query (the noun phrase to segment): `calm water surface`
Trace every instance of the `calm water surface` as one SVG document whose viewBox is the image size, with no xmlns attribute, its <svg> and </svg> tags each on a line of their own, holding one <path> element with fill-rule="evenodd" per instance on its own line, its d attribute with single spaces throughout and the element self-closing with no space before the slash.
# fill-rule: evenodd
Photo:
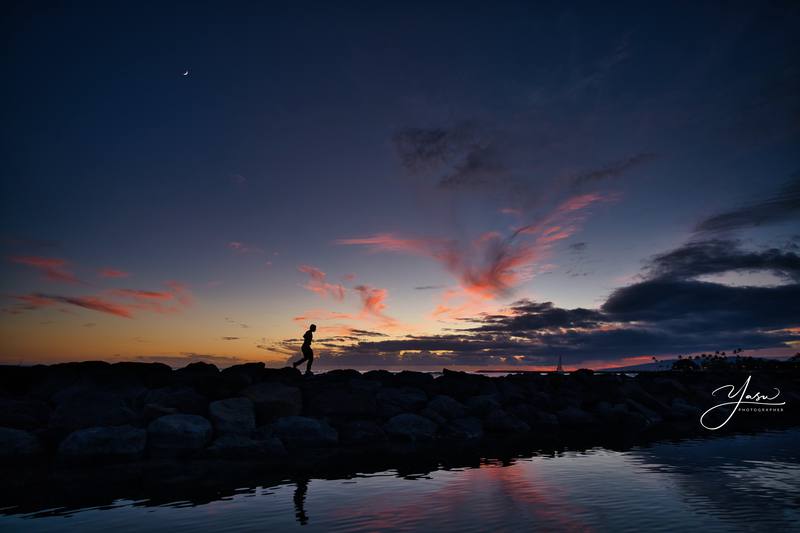
<svg viewBox="0 0 800 533">
<path fill-rule="evenodd" d="M 20 516 L 7 507 L 0 519 L 1 531 L 98 531 L 120 533 L 128 531 L 306 531 L 520 531 L 527 530 L 612 531 L 668 531 L 701 529 L 705 531 L 800 531 L 800 428 L 775 432 L 672 443 L 660 443 L 623 452 L 601 449 L 516 459 L 509 465 L 490 461 L 478 468 L 442 470 L 405 478 L 392 471 L 337 480 L 311 479 L 306 483 L 285 482 L 274 486 L 242 487 L 236 495 L 200 505 L 179 501 L 157 506 L 144 501 L 117 500 L 113 506 L 68 511 L 55 509 Z"/>
</svg>

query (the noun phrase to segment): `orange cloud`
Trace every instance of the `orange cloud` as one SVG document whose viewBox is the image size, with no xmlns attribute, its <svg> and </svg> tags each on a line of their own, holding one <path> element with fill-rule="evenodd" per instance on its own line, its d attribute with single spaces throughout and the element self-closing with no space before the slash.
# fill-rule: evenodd
<svg viewBox="0 0 800 533">
<path fill-rule="evenodd" d="M 38 256 L 14 256 L 9 258 L 13 262 L 31 267 L 41 272 L 47 280 L 76 284 L 82 283 L 72 273 L 65 269 L 67 262 L 66 260 L 57 258 L 50 258 Z"/>
<path fill-rule="evenodd" d="M 352 314 L 346 313 L 334 312 L 322 310 L 311 310 L 292 318 L 293 321 L 301 322 L 313 320 L 343 320 L 356 319 Z"/>
<path fill-rule="evenodd" d="M 345 288 L 340 284 L 331 284 L 326 281 L 326 273 L 315 267 L 308 265 L 302 265 L 298 267 L 298 271 L 309 275 L 309 281 L 303 287 L 324 297 L 330 296 L 339 301 L 343 300 L 345 295 Z"/>
</svg>

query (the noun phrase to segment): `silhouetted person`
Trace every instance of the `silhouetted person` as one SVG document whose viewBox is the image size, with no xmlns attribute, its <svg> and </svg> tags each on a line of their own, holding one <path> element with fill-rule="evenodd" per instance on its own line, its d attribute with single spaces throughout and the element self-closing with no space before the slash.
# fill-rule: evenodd
<svg viewBox="0 0 800 533">
<path fill-rule="evenodd" d="M 296 518 L 301 525 L 306 525 L 308 522 L 308 517 L 305 511 L 304 505 L 309 481 L 307 478 L 296 479 L 296 488 L 293 496 L 294 501 Z"/>
<path fill-rule="evenodd" d="M 305 361 L 307 361 L 306 374 L 310 374 L 314 356 L 311 348 L 311 344 L 313 337 L 313 333 L 316 329 L 316 325 L 312 323 L 303 336 L 304 341 L 301 347 L 303 358 L 293 363 L 293 367 L 296 368 Z"/>
</svg>

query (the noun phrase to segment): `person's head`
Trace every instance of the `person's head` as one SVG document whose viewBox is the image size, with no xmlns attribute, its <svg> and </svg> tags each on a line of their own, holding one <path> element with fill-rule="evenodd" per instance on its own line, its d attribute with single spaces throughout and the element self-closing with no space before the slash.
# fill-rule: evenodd
<svg viewBox="0 0 800 533">
<path fill-rule="evenodd" d="M 309 328 L 312 332 L 316 331 L 316 326 L 315 324 L 311 324 Z"/>
</svg>

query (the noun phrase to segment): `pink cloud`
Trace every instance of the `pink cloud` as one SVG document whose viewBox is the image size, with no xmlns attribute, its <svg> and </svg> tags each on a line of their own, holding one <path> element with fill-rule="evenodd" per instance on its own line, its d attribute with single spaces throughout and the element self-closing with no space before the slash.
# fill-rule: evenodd
<svg viewBox="0 0 800 533">
<path fill-rule="evenodd" d="M 96 296 L 73 297 L 54 295 L 36 294 L 37 298 L 70 304 L 76 306 L 125 318 L 133 318 L 133 315 L 129 307 L 123 304 L 119 304 Z"/>
<path fill-rule="evenodd" d="M 491 299 L 506 295 L 515 287 L 534 276 L 537 270 L 536 264 L 547 256 L 550 247 L 553 243 L 566 239 L 579 230 L 587 215 L 586 210 L 596 203 L 616 198 L 593 193 L 575 196 L 564 201 L 541 221 L 516 228 L 506 237 L 497 232 L 487 232 L 468 243 L 452 240 L 424 238 L 406 238 L 387 233 L 376 234 L 371 236 L 335 240 L 336 244 L 365 246 L 371 251 L 397 252 L 432 258 L 440 263 L 455 276 L 464 292 L 477 299 Z"/>
<path fill-rule="evenodd" d="M 344 299 L 346 289 L 340 284 L 331 284 L 326 281 L 327 277 L 326 273 L 315 267 L 308 265 L 300 265 L 297 270 L 310 276 L 308 282 L 303 287 L 324 297 L 329 296 L 340 301 Z"/>
<path fill-rule="evenodd" d="M 173 293 L 166 291 L 161 292 L 157 291 L 152 291 L 132 289 L 116 289 L 111 293 L 123 297 L 131 297 L 136 299 L 151 300 L 169 300 L 174 297 Z"/>
<path fill-rule="evenodd" d="M 388 289 L 376 288 L 365 285 L 359 285 L 353 288 L 359 293 L 361 299 L 363 316 L 370 316 L 384 321 L 386 325 L 393 325 L 397 322 L 383 313 L 386 307 L 385 301 L 388 295 Z"/>
<path fill-rule="evenodd" d="M 13 262 L 31 267 L 42 273 L 45 279 L 73 284 L 78 284 L 82 282 L 64 267 L 69 263 L 65 259 L 43 257 L 39 256 L 14 256 L 9 258 Z"/>
<path fill-rule="evenodd" d="M 121 270 L 110 268 L 104 268 L 99 271 L 99 276 L 106 278 L 122 278 L 129 277 L 130 273 Z"/>
</svg>

